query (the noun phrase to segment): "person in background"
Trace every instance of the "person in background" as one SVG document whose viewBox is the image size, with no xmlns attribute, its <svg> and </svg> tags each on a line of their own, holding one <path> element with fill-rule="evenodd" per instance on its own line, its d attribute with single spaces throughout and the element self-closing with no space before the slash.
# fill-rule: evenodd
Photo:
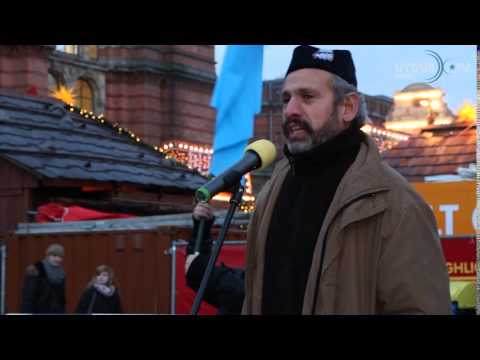
<svg viewBox="0 0 480 360">
<path fill-rule="evenodd" d="M 120 297 L 118 289 L 114 284 L 114 273 L 112 268 L 106 265 L 101 265 L 96 268 L 96 273 L 81 296 L 76 309 L 76 313 L 83 314 L 89 314 L 93 313 L 102 314 L 119 314 L 123 313 Z"/>
<path fill-rule="evenodd" d="M 186 281 L 188 286 L 194 291 L 198 291 L 203 275 L 208 264 L 212 241 L 211 234 L 211 229 L 215 219 L 211 205 L 200 201 L 195 207 L 193 213 L 193 220 L 194 224 L 191 238 L 187 247 L 187 255 L 185 265 Z M 213 270 L 204 294 L 204 300 L 211 305 L 219 309 L 217 315 L 237 315 L 241 313 L 242 306 L 244 298 L 244 279 L 245 273 L 243 269 L 227 267 L 223 263 L 219 266 L 215 266 Z M 200 219 L 206 220 L 202 236 L 202 245 L 198 254 L 194 254 L 195 243 L 199 230 Z"/>
<path fill-rule="evenodd" d="M 64 249 L 62 245 L 58 244 L 51 244 L 46 251 L 46 258 L 31 265 L 27 266 L 22 292 L 21 312 L 33 314 L 64 314 L 66 310 L 65 279 L 65 273 L 62 264 L 64 257 Z"/>
</svg>

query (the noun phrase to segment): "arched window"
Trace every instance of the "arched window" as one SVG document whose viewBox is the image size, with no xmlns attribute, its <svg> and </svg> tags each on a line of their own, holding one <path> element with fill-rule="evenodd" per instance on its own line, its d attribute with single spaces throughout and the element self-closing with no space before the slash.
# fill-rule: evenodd
<svg viewBox="0 0 480 360">
<path fill-rule="evenodd" d="M 65 52 L 71 54 L 78 55 L 78 45 L 65 45 Z"/>
<path fill-rule="evenodd" d="M 85 56 L 89 59 L 93 60 L 97 60 L 98 58 L 98 46 L 96 45 L 84 45 L 83 48 L 83 52 Z"/>
<path fill-rule="evenodd" d="M 97 60 L 98 58 L 98 45 L 56 45 L 56 50 L 64 52 L 69 54 L 76 55 L 92 60 Z"/>
<path fill-rule="evenodd" d="M 91 87 L 86 80 L 78 79 L 75 84 L 76 104 L 78 106 L 82 109 L 89 111 L 93 111 L 93 92 Z"/>
<path fill-rule="evenodd" d="M 48 90 L 50 95 L 54 92 L 58 90 L 59 86 L 59 83 L 55 76 L 49 72 L 48 75 Z"/>
</svg>

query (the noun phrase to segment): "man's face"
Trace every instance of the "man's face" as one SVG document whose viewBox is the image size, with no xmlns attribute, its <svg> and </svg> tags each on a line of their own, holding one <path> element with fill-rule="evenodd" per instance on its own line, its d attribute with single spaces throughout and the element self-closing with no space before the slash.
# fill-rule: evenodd
<svg viewBox="0 0 480 360">
<path fill-rule="evenodd" d="M 49 255 L 48 257 L 48 261 L 54 266 L 60 266 L 62 264 L 63 258 L 63 257 L 55 255 Z"/>
<path fill-rule="evenodd" d="M 290 152 L 295 153 L 305 152 L 317 145 L 323 143 L 336 135 L 346 127 L 339 117 L 337 110 L 334 106 L 334 94 L 330 84 L 331 73 L 318 69 L 302 69 L 293 72 L 288 75 L 284 82 L 282 94 L 283 100 L 283 122 L 282 126 L 284 135 Z"/>
</svg>

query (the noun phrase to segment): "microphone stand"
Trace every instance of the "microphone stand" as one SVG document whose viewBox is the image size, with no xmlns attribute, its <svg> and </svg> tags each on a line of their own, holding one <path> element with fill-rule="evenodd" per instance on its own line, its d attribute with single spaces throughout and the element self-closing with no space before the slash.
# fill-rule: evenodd
<svg viewBox="0 0 480 360">
<path fill-rule="evenodd" d="M 195 241 L 194 254 L 196 255 L 200 253 L 202 242 L 203 244 L 203 235 L 205 224 L 205 219 L 200 219 L 199 222 L 197 233 L 197 236 Z"/>
<path fill-rule="evenodd" d="M 214 247 L 210 256 L 208 264 L 205 271 L 191 311 L 191 315 L 197 315 L 210 277 L 213 269 L 218 257 L 226 235 L 235 211 L 242 198 L 245 187 L 239 182 L 235 187 L 230 200 L 230 206 L 227 212 L 221 232 L 218 239 L 215 243 Z"/>
</svg>

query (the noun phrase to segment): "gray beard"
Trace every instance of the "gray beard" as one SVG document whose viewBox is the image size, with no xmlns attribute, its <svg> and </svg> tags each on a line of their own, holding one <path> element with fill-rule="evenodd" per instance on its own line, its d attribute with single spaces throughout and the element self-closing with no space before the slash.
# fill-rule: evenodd
<svg viewBox="0 0 480 360">
<path fill-rule="evenodd" d="M 328 121 L 322 129 L 314 134 L 309 134 L 309 138 L 304 141 L 300 141 L 290 142 L 287 138 L 287 146 L 290 153 L 295 154 L 302 153 L 308 151 L 312 149 L 316 146 L 321 144 L 325 142 L 339 134 L 343 129 L 340 124 L 336 111 L 334 111 L 329 117 Z"/>
</svg>

